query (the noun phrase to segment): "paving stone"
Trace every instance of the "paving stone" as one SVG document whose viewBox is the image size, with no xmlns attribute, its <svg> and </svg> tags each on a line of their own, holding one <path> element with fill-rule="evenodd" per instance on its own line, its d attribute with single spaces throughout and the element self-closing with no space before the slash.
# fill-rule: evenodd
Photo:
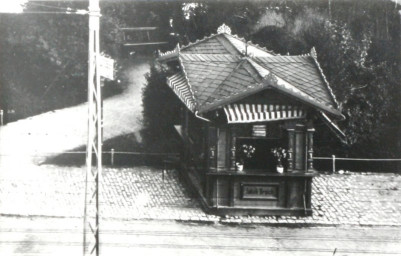
<svg viewBox="0 0 401 256">
<path fill-rule="evenodd" d="M 312 207 L 314 211 L 312 217 L 297 218 L 289 216 L 276 218 L 271 216 L 229 216 L 221 217 L 204 213 L 201 208 L 196 198 L 192 197 L 180 180 L 177 170 L 168 170 L 163 181 L 160 169 L 148 167 L 136 167 L 134 168 L 105 168 L 103 172 L 103 181 L 101 189 L 100 215 L 105 218 L 140 219 L 158 219 L 192 221 L 208 221 L 230 223 L 249 223 L 336 224 L 363 225 L 384 225 L 401 226 L 401 176 L 397 174 L 359 173 L 353 173 L 341 175 L 337 174 L 330 175 L 324 174 L 314 178 L 312 189 Z M 38 215 L 45 216 L 82 217 L 84 208 L 85 168 L 61 168 L 56 166 L 46 165 L 24 171 L 10 170 L 0 172 L 0 214 L 32 216 Z"/>
</svg>

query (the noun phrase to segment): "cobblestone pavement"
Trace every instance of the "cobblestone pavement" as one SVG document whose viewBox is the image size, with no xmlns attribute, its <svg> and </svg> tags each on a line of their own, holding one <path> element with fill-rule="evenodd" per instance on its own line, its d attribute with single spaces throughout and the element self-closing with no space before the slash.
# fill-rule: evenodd
<svg viewBox="0 0 401 256">
<path fill-rule="evenodd" d="M 101 216 L 105 218 L 128 219 L 148 219 L 194 221 L 207 221 L 227 223 L 288 223 L 330 225 L 382 225 L 401 226 L 401 175 L 393 174 L 362 173 L 340 174 L 329 175 L 323 174 L 314 178 L 312 198 L 313 216 L 301 218 L 291 217 L 265 217 L 243 216 L 223 217 L 206 214 L 202 211 L 198 202 L 188 191 L 180 180 L 176 170 L 167 171 L 163 180 L 162 171 L 156 168 L 146 167 L 137 167 L 133 168 L 105 168 L 103 175 L 101 209 Z M 74 167 L 60 167 L 49 165 L 34 167 L 31 164 L 27 170 L 19 168 L 14 170 L 0 170 L 0 214 L 7 215 L 72 217 L 82 217 L 84 205 L 84 168 Z"/>
</svg>

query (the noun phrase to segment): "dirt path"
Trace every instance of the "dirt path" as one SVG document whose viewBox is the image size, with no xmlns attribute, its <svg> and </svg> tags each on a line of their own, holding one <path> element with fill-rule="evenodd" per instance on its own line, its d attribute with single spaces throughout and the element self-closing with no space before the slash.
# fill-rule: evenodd
<svg viewBox="0 0 401 256">
<path fill-rule="evenodd" d="M 386 227 L 346 228 L 322 227 L 297 228 L 255 226 L 241 226 L 207 225 L 166 221 L 143 221 L 101 220 L 100 249 L 101 255 L 163 255 L 167 256 L 186 255 L 200 256 L 204 255 L 229 256 L 240 256 L 244 255 L 253 256 L 290 256 L 297 255 L 320 256 L 324 255 L 331 256 L 401 255 L 400 230 Z M 0 217 L 0 254 L 5 255 L 79 255 L 82 251 L 82 236 L 81 219 L 59 218 L 61 219 L 36 217 L 32 218 Z"/>
<path fill-rule="evenodd" d="M 73 149 L 86 144 L 87 136 L 87 103 L 75 106 L 45 113 L 15 122 L 10 123 L 4 126 L 0 127 L 0 166 L 11 166 L 36 164 L 42 162 L 45 157 L 56 155 L 61 152 Z M 145 75 L 149 70 L 149 63 L 145 60 L 135 60 L 135 63 L 127 68 L 125 74 L 129 79 L 130 83 L 128 89 L 121 94 L 104 100 L 104 140 L 137 131 L 141 128 L 140 120 L 142 108 L 141 105 L 141 89 L 145 82 Z"/>
</svg>

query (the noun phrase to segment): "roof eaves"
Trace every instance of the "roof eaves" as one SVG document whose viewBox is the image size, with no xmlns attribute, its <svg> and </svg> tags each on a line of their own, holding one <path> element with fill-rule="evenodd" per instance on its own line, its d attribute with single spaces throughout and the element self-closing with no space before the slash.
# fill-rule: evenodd
<svg viewBox="0 0 401 256">
<path fill-rule="evenodd" d="M 197 103 L 194 93 L 194 90 L 193 92 L 192 87 L 187 75 L 187 73 L 185 69 L 185 67 L 182 61 L 181 56 L 178 55 L 178 59 L 181 67 L 181 69 L 187 82 L 188 86 L 189 89 L 192 97 L 195 103 L 195 109 L 196 109 L 198 104 Z"/>
<path fill-rule="evenodd" d="M 347 136 L 345 134 L 326 114 L 321 111 L 319 111 L 319 113 L 323 120 L 329 128 L 329 129 L 333 131 L 338 138 L 345 144 L 348 144 L 347 140 Z"/>
<path fill-rule="evenodd" d="M 253 66 L 259 73 L 259 74 L 264 80 L 273 78 L 273 80 L 278 80 L 271 86 L 286 93 L 298 98 L 302 97 L 303 101 L 326 111 L 339 117 L 342 119 L 345 117 L 336 109 L 334 109 L 319 101 L 319 100 L 304 92 L 285 80 L 277 76 L 256 62 L 252 59 L 248 59 Z"/>
<path fill-rule="evenodd" d="M 161 62 L 163 61 L 167 61 L 172 59 L 176 59 L 179 56 L 180 52 L 180 47 L 178 43 L 177 45 L 173 50 L 169 51 L 163 53 L 158 50 L 158 55 L 157 61 Z"/>
<path fill-rule="evenodd" d="M 343 115 L 337 110 L 330 107 L 319 101 L 315 98 L 297 88 L 290 83 L 279 77 L 274 74 L 269 70 L 268 70 L 249 57 L 248 60 L 263 78 L 263 83 L 267 83 L 271 86 L 283 92 L 299 99 L 308 104 L 313 105 L 330 113 L 339 117 L 343 118 Z"/>
<path fill-rule="evenodd" d="M 313 47 L 309 55 L 313 59 L 316 66 L 317 67 L 327 89 L 328 89 L 329 93 L 332 98 L 334 103 L 335 103 L 337 109 L 338 107 L 339 109 L 339 104 L 332 90 L 332 89 L 329 84 L 317 59 L 317 54 L 315 48 Z"/>
<path fill-rule="evenodd" d="M 181 47 L 181 50 L 184 50 L 196 45 L 205 41 L 214 37 L 218 36 L 220 34 L 212 34 L 209 36 L 207 36 L 201 39 L 197 39 L 195 42 L 191 42 L 186 45 Z"/>
<path fill-rule="evenodd" d="M 192 97 L 188 98 L 187 97 L 185 90 L 185 88 L 179 86 L 182 85 L 182 81 L 180 80 L 184 80 L 189 90 L 189 88 L 182 71 L 170 77 L 167 77 L 167 83 L 172 90 L 173 90 L 176 95 L 187 107 L 187 108 L 193 112 L 195 112 L 195 103 Z"/>
<path fill-rule="evenodd" d="M 270 73 L 264 78 L 263 83 L 264 83 L 280 91 L 285 94 L 292 96 L 309 105 L 315 106 L 319 109 L 334 115 L 339 118 L 343 119 L 344 117 L 340 111 L 331 107 L 326 105 L 327 104 L 322 103 L 313 97 L 303 92 L 294 86 L 280 78 L 276 76 L 272 73 Z"/>
</svg>

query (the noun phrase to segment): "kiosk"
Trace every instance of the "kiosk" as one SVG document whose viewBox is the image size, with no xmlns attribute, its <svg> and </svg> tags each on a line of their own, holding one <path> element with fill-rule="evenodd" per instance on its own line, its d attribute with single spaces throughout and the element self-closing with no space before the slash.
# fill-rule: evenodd
<svg viewBox="0 0 401 256">
<path fill-rule="evenodd" d="M 311 190 L 312 180 L 316 173 L 313 164 L 313 148 L 314 120 L 323 119 L 331 129 L 343 140 L 344 135 L 333 120 L 343 119 L 333 94 L 318 63 L 314 48 L 309 54 L 294 56 L 281 56 L 231 34 L 230 28 L 223 24 L 215 34 L 183 47 L 178 46 L 173 50 L 159 55 L 158 61 L 175 74 L 167 78 L 168 85 L 183 103 L 181 114 L 181 122 L 176 128 L 182 139 L 181 166 L 184 174 L 198 193 L 205 208 L 209 212 L 222 215 L 230 214 L 285 215 L 304 216 L 311 215 Z"/>
</svg>

